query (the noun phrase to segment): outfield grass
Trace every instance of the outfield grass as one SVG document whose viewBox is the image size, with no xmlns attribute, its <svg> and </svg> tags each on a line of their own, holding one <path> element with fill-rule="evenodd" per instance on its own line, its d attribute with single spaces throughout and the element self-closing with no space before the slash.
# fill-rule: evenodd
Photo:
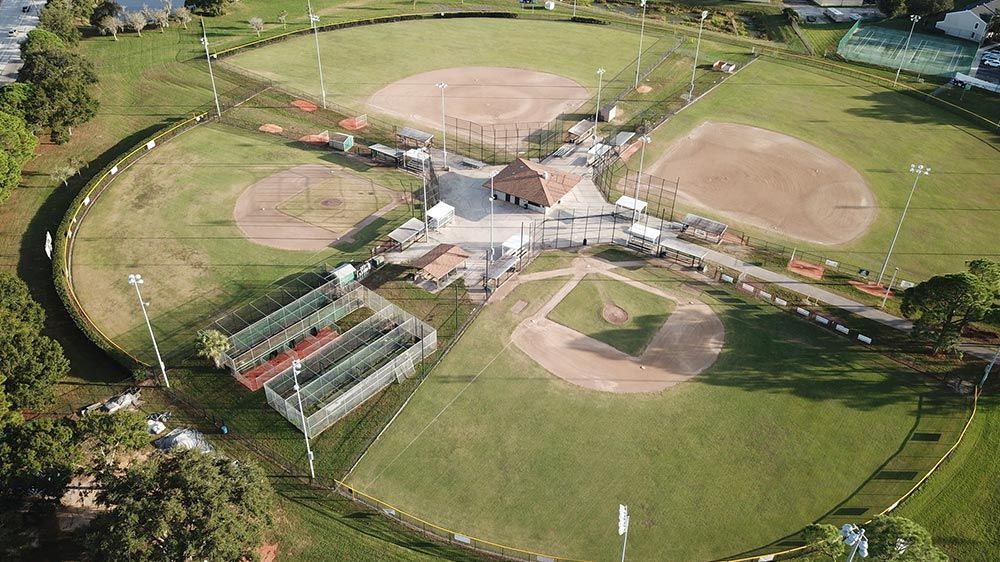
<svg viewBox="0 0 1000 562">
<path fill-rule="evenodd" d="M 816 24 L 803 23 L 799 24 L 799 29 L 813 48 L 815 53 L 821 56 L 827 53 L 836 53 L 839 42 L 854 23 L 844 23 Z"/>
<path fill-rule="evenodd" d="M 367 98 L 386 85 L 411 75 L 437 69 L 466 66 L 494 66 L 520 68 L 564 75 L 595 92 L 598 83 L 597 66 L 604 66 L 612 76 L 635 59 L 638 35 L 617 28 L 565 23 L 495 19 L 463 19 L 414 21 L 344 29 L 319 36 L 328 98 L 364 113 Z M 224 64 L 232 64 L 318 99 L 319 93 L 315 59 L 302 54 L 313 49 L 313 37 L 304 36 L 290 39 L 266 48 L 246 51 L 225 60 Z M 437 95 L 431 83 L 427 95 Z"/>
<path fill-rule="evenodd" d="M 829 258 L 878 271 L 912 183 L 912 176 L 908 171 L 909 163 L 924 163 L 933 169 L 931 176 L 924 178 L 914 197 L 894 251 L 892 266 L 899 266 L 904 279 L 916 282 L 934 274 L 963 270 L 965 260 L 999 255 L 990 225 L 1000 220 L 1000 191 L 987 188 L 995 176 L 999 138 L 996 134 L 984 133 L 957 116 L 911 97 L 845 78 L 766 58 L 757 60 L 713 92 L 679 114 L 655 132 L 645 161 L 653 161 L 673 142 L 706 120 L 732 122 L 761 127 L 800 138 L 846 161 L 862 174 L 875 194 L 879 207 L 876 220 L 864 235 L 841 246 L 822 246 L 788 239 L 774 233 L 748 227 L 704 209 L 678 207 L 680 213 L 691 209 L 731 224 L 761 238 L 821 253 Z"/>
<path fill-rule="evenodd" d="M 573 330 L 609 345 L 633 357 L 640 356 L 652 338 L 665 322 L 674 308 L 674 302 L 618 281 L 613 280 L 598 274 L 591 274 L 584 277 L 549 314 L 548 318 Z M 621 325 L 612 324 L 602 317 L 602 308 L 607 304 L 618 306 L 628 314 L 628 319 Z"/>
<path fill-rule="evenodd" d="M 233 219 L 234 202 L 252 183 L 300 164 L 349 165 L 356 170 L 341 172 L 401 193 L 419 188 L 417 179 L 385 168 L 366 168 L 326 150 L 302 148 L 300 144 L 254 131 L 213 124 L 199 127 L 163 145 L 122 173 L 92 206 L 76 237 L 73 259 L 73 276 L 77 297 L 94 322 L 107 335 L 148 362 L 153 360 L 141 314 L 137 314 L 134 291 L 124 280 L 131 271 L 144 275 L 143 297 L 149 301 L 150 318 L 168 363 L 191 356 L 195 333 L 228 308 L 265 290 L 269 284 L 307 268 L 368 255 L 366 250 L 356 253 L 378 235 L 383 235 L 412 214 L 409 205 L 397 206 L 361 231 L 350 247 L 337 246 L 319 251 L 284 251 L 255 244 L 243 237 Z"/>
<path fill-rule="evenodd" d="M 726 345 L 716 364 L 701 376 L 663 393 L 638 396 L 580 390 L 553 377 L 507 342 L 516 324 L 533 313 L 563 285 L 559 280 L 530 282 L 515 289 L 504 301 L 490 304 L 351 475 L 349 483 L 400 508 L 462 532 L 508 544 L 566 556 L 610 560 L 619 546 L 613 523 L 617 502 L 629 503 L 633 525 L 629 548 L 637 559 L 712 559 L 756 549 L 795 533 L 806 524 L 824 517 L 858 489 L 903 446 L 922 415 L 952 412 L 952 401 L 917 382 L 911 372 L 880 356 L 768 306 L 753 304 L 726 294 L 702 296 L 718 311 L 726 326 Z M 865 498 L 866 512 L 892 500 L 883 487 L 882 494 Z M 949 427 L 945 442 L 963 422 L 960 414 L 935 421 Z M 681 280 L 670 275 L 655 281 L 676 291 Z M 516 315 L 510 307 L 522 299 L 529 305 Z M 629 275 L 655 275 L 642 268 Z"/>
</svg>

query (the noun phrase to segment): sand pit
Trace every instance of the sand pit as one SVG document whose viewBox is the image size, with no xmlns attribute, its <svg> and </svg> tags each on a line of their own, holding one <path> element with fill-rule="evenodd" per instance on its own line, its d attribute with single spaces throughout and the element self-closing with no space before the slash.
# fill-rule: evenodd
<svg viewBox="0 0 1000 562">
<path fill-rule="evenodd" d="M 876 216 L 876 200 L 861 175 L 845 162 L 814 146 L 789 136 L 758 128 L 738 124 L 705 122 L 670 146 L 664 156 L 649 169 L 652 175 L 669 178 L 681 177 L 679 197 L 681 201 L 710 209 L 738 221 L 799 239 L 821 244 L 840 244 L 850 241 L 865 232 Z"/>
<path fill-rule="evenodd" d="M 351 241 L 353 234 L 378 217 L 394 208 L 403 201 L 397 194 L 358 177 L 318 164 L 307 164 L 277 173 L 250 186 L 239 197 L 233 211 L 234 220 L 245 237 L 257 244 L 285 250 L 321 250 L 335 243 Z"/>
<path fill-rule="evenodd" d="M 619 393 L 658 392 L 690 379 L 713 364 L 721 351 L 725 336 L 723 323 L 709 306 L 701 302 L 679 297 L 612 272 L 615 265 L 588 257 L 574 259 L 572 268 L 522 276 L 498 289 L 494 302 L 501 302 L 513 287 L 523 282 L 554 277 L 570 273 L 574 276 L 545 304 L 516 328 L 511 337 L 517 347 L 552 374 L 568 382 L 588 389 Z M 597 273 L 674 301 L 677 306 L 656 334 L 640 357 L 632 357 L 610 346 L 549 320 L 547 316 L 572 289 L 589 273 Z"/>
<path fill-rule="evenodd" d="M 316 134 L 309 134 L 301 136 L 298 140 L 301 142 L 309 144 L 325 146 L 329 143 L 329 133 L 327 132 Z"/>
<path fill-rule="evenodd" d="M 866 283 L 852 280 L 848 283 L 858 290 L 871 296 L 881 298 L 886 295 L 886 287 L 883 285 L 871 282 Z M 890 290 L 888 295 L 890 299 L 895 297 L 895 291 Z"/>
<path fill-rule="evenodd" d="M 441 91 L 434 85 L 443 82 L 448 84 L 445 94 L 447 115 L 481 124 L 548 122 L 562 113 L 572 111 L 589 98 L 588 90 L 572 80 L 553 74 L 519 69 L 496 67 L 458 67 L 431 71 L 413 75 L 384 87 L 369 98 L 368 104 L 373 110 L 389 114 L 436 129 L 441 127 Z"/>
<path fill-rule="evenodd" d="M 787 267 L 789 270 L 802 276 L 817 280 L 821 280 L 825 272 L 825 267 L 815 264 L 798 260 L 791 260 Z"/>
<path fill-rule="evenodd" d="M 611 324 L 620 326 L 626 324 L 629 318 L 628 313 L 622 308 L 616 305 L 605 303 L 602 308 L 602 318 L 607 322 Z"/>
<path fill-rule="evenodd" d="M 304 100 L 295 100 L 291 102 L 292 106 L 306 112 L 314 112 L 318 110 L 318 106 L 311 102 Z"/>
<path fill-rule="evenodd" d="M 650 86 L 646 85 L 640 85 L 636 88 L 636 92 L 642 94 L 648 93 L 653 90 Z"/>
<path fill-rule="evenodd" d="M 279 134 L 283 132 L 283 128 L 281 126 L 273 124 L 263 124 L 258 127 L 258 131 L 262 132 L 274 134 Z"/>
</svg>

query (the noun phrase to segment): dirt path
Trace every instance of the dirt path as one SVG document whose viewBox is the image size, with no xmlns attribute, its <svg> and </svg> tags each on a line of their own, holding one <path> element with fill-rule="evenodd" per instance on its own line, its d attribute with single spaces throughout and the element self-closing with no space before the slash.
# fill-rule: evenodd
<svg viewBox="0 0 1000 562">
<path fill-rule="evenodd" d="M 515 345 L 551 373 L 568 382 L 590 389 L 620 393 L 657 392 L 688 380 L 713 364 L 722 348 L 725 334 L 723 324 L 708 305 L 697 301 L 692 301 L 620 275 L 611 271 L 622 263 L 610 263 L 588 257 L 579 257 L 574 260 L 570 268 L 522 276 L 502 287 L 494 296 L 494 302 L 501 301 L 520 283 L 568 275 L 573 275 L 538 311 L 515 328 L 512 339 Z M 675 302 L 676 308 L 656 334 L 640 357 L 632 357 L 610 346 L 549 320 L 547 316 L 584 277 L 591 273 L 597 273 Z"/>
</svg>

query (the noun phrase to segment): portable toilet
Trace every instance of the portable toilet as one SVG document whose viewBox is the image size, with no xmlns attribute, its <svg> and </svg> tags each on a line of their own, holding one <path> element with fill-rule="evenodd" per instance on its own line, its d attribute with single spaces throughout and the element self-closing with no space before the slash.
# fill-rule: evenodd
<svg viewBox="0 0 1000 562">
<path fill-rule="evenodd" d="M 336 279 L 339 286 L 344 286 L 356 280 L 357 278 L 357 272 L 354 266 L 350 263 L 346 263 L 335 268 L 333 272 L 333 277 Z"/>
</svg>

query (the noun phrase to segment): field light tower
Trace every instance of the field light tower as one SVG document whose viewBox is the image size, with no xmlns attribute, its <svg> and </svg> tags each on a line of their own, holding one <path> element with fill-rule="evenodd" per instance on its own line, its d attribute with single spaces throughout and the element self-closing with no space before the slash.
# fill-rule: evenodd
<svg viewBox="0 0 1000 562">
<path fill-rule="evenodd" d="M 621 504 L 619 506 L 618 531 L 619 536 L 624 536 L 621 562 L 624 562 L 627 543 L 627 536 L 630 518 L 628 513 L 628 509 L 627 505 Z"/>
<path fill-rule="evenodd" d="M 436 87 L 440 89 L 441 93 L 441 106 L 443 150 L 444 156 L 444 169 L 448 171 L 447 148 L 447 137 L 445 111 L 445 91 L 448 86 L 448 84 L 444 82 L 436 83 Z"/>
<path fill-rule="evenodd" d="M 302 362 L 297 358 L 292 361 L 293 387 L 296 394 L 302 429 L 304 434 L 311 479 L 315 480 L 314 462 L 309 440 L 308 428 L 303 408 L 298 377 L 302 370 Z"/>
<path fill-rule="evenodd" d="M 145 282 L 140 274 L 128 274 L 128 280 L 129 284 L 135 287 L 140 306 L 153 344 L 154 349 L 164 382 L 166 387 L 170 389 L 169 380 L 166 373 L 165 366 L 160 354 L 146 309 L 146 304 L 142 298 L 139 286 Z"/>
<path fill-rule="evenodd" d="M 916 24 L 921 18 L 921 15 L 910 15 L 911 23 L 911 29 L 909 33 L 903 49 L 900 55 L 901 59 L 894 81 L 894 87 L 896 86 L 905 60 L 905 56 Z"/>
<path fill-rule="evenodd" d="M 486 285 L 488 288 L 489 277 L 494 250 L 494 202 L 496 198 L 494 187 L 494 178 L 500 171 L 493 171 L 490 176 L 490 230 L 489 249 L 487 254 L 486 275 Z"/>
<path fill-rule="evenodd" d="M 922 164 L 911 164 L 910 169 L 911 173 L 915 174 L 915 178 L 895 232 L 886 257 L 878 277 L 876 284 L 881 284 L 885 272 L 906 214 L 919 180 L 921 176 L 926 176 L 930 174 L 932 168 L 926 167 Z"/>
<path fill-rule="evenodd" d="M 603 67 L 596 70 L 599 77 L 599 83 L 597 95 L 597 102 L 595 110 L 595 133 L 594 131 L 595 143 L 598 136 L 598 130 L 601 96 L 603 80 L 603 76 L 606 72 Z"/>
<path fill-rule="evenodd" d="M 640 155 L 639 169 L 635 185 L 635 201 L 633 205 L 633 216 L 632 223 L 634 224 L 637 222 L 638 214 L 639 188 L 641 180 L 641 176 L 643 172 L 644 156 L 646 145 L 651 142 L 651 138 L 647 135 L 644 135 L 638 138 L 642 145 Z"/>
<path fill-rule="evenodd" d="M 840 528 L 840 533 L 846 545 L 853 548 L 847 562 L 853 562 L 855 555 L 859 555 L 863 558 L 868 557 L 868 540 L 865 534 L 865 530 L 853 524 L 845 524 Z"/>
<path fill-rule="evenodd" d="M 700 45 L 704 23 L 709 13 L 708 11 L 701 11 L 698 39 L 696 45 L 696 51 L 694 59 L 688 97 L 688 103 L 692 103 L 694 99 L 695 75 L 697 67 L 700 50 Z"/>
<path fill-rule="evenodd" d="M 320 54 L 320 49 L 318 39 L 318 23 L 320 20 L 319 16 L 314 14 L 311 5 L 311 0 L 307 0 L 308 11 L 308 15 L 312 29 L 313 29 L 316 49 L 318 68 L 321 90 L 322 108 L 327 109 L 325 85 Z"/>
<path fill-rule="evenodd" d="M 640 31 L 640 38 L 637 59 L 637 64 L 635 82 L 634 87 L 637 88 L 639 84 L 640 68 L 644 31 L 644 21 L 647 4 L 647 0 L 640 0 L 642 11 Z"/>
<path fill-rule="evenodd" d="M 217 111 L 217 115 L 221 118 L 221 109 L 217 92 L 211 61 L 211 56 L 209 50 L 209 44 L 207 38 L 207 34 L 203 18 L 200 20 L 203 32 L 203 37 L 199 40 L 204 47 L 210 75 L 214 100 Z"/>
</svg>

